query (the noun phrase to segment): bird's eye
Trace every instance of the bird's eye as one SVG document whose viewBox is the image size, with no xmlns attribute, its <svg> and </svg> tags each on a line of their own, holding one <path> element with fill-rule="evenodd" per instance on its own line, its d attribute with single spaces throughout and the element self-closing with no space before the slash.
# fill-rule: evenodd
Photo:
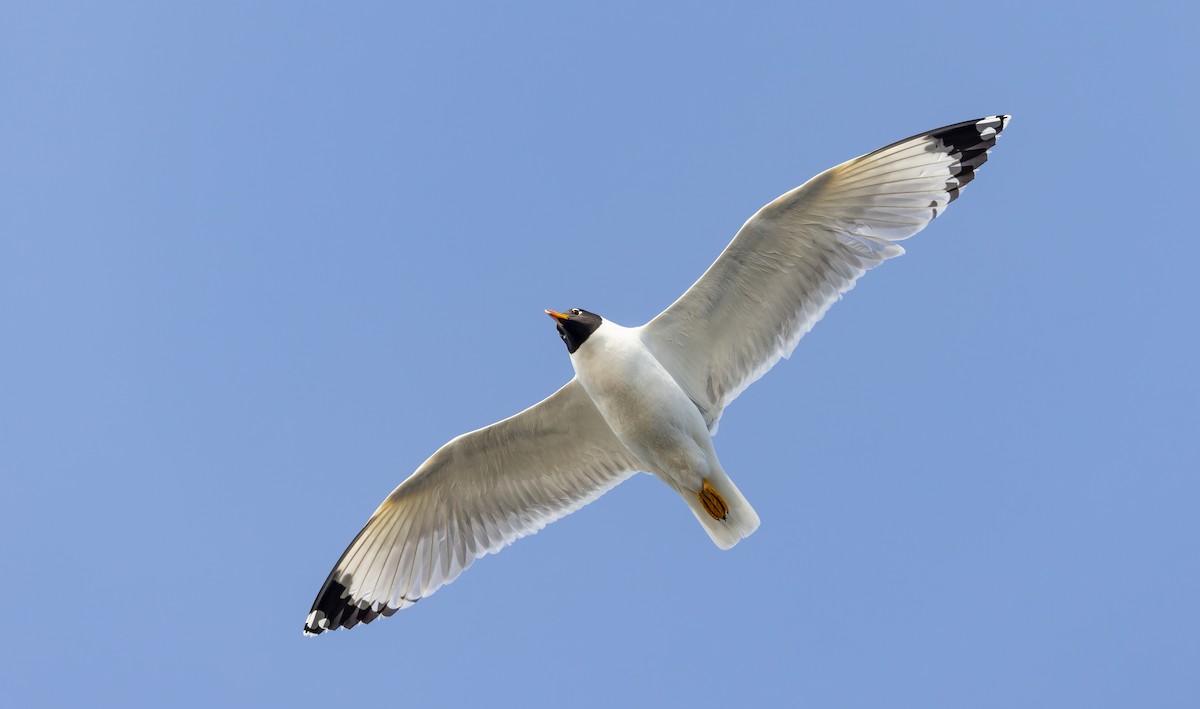
<svg viewBox="0 0 1200 709">
<path fill-rule="evenodd" d="M 579 309 L 573 309 L 569 312 L 574 315 L 581 315 L 582 311 Z"/>
</svg>

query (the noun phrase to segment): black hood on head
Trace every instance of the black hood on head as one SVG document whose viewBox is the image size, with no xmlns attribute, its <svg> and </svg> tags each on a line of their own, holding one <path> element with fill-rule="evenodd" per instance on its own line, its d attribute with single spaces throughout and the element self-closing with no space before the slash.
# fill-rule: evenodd
<svg viewBox="0 0 1200 709">
<path fill-rule="evenodd" d="M 552 315 L 555 319 L 559 333 L 571 354 L 575 353 L 578 349 L 599 326 L 602 322 L 602 318 L 598 315 L 581 309 L 573 309 L 565 313 Z"/>
</svg>

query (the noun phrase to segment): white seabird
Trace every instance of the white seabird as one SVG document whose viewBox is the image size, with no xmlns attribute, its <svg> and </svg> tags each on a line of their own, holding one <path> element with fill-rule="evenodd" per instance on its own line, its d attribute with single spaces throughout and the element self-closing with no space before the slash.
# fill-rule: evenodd
<svg viewBox="0 0 1200 709">
<path fill-rule="evenodd" d="M 944 211 L 984 162 L 1010 117 L 1001 115 L 951 125 L 903 140 L 827 170 L 763 207 L 743 225 L 721 256 L 677 301 L 643 327 L 626 328 L 580 308 L 561 313 L 549 310 L 568 349 L 576 376 L 549 398 L 501 422 L 457 437 L 439 449 L 385 499 L 342 555 L 324 583 L 305 622 L 306 635 L 366 623 L 411 605 L 452 581 L 474 561 L 591 502 L 637 471 L 650 472 L 677 491 L 717 546 L 727 550 L 759 527 L 759 517 L 720 465 L 711 440 L 724 408 L 780 359 L 790 355 L 797 343 L 866 270 L 904 252 L 898 241 L 913 236 Z"/>
</svg>

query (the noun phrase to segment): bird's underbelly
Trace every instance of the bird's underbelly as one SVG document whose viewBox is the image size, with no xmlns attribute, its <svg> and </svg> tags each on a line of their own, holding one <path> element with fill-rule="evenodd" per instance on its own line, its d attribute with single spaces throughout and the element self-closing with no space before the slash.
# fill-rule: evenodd
<svg viewBox="0 0 1200 709">
<path fill-rule="evenodd" d="M 682 487 L 696 489 L 707 474 L 715 456 L 704 420 L 700 412 L 675 381 L 656 361 L 626 362 L 624 366 L 616 366 L 610 361 L 604 371 L 579 375 L 581 383 L 617 437 L 645 466 L 646 470 Z"/>
</svg>

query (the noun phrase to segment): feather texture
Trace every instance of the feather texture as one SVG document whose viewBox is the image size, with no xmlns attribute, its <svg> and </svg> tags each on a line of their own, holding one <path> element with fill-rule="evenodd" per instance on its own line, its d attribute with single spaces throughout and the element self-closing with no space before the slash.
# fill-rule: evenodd
<svg viewBox="0 0 1200 709">
<path fill-rule="evenodd" d="M 745 223 L 715 263 L 673 304 L 643 328 L 643 340 L 694 401 L 715 433 L 723 409 L 782 358 L 788 357 L 801 339 L 866 270 L 905 252 L 897 242 L 913 236 L 944 211 L 974 175 L 1010 117 L 994 116 L 960 123 L 908 138 L 827 170 L 763 207 Z"/>
<path fill-rule="evenodd" d="M 385 499 L 336 564 L 317 597 L 304 627 L 307 634 L 364 623 L 418 602 L 454 579 L 476 559 L 493 552 L 594 500 L 637 470 L 637 462 L 615 437 L 575 378 L 544 401 L 508 419 L 453 439 L 435 453 Z"/>
</svg>

